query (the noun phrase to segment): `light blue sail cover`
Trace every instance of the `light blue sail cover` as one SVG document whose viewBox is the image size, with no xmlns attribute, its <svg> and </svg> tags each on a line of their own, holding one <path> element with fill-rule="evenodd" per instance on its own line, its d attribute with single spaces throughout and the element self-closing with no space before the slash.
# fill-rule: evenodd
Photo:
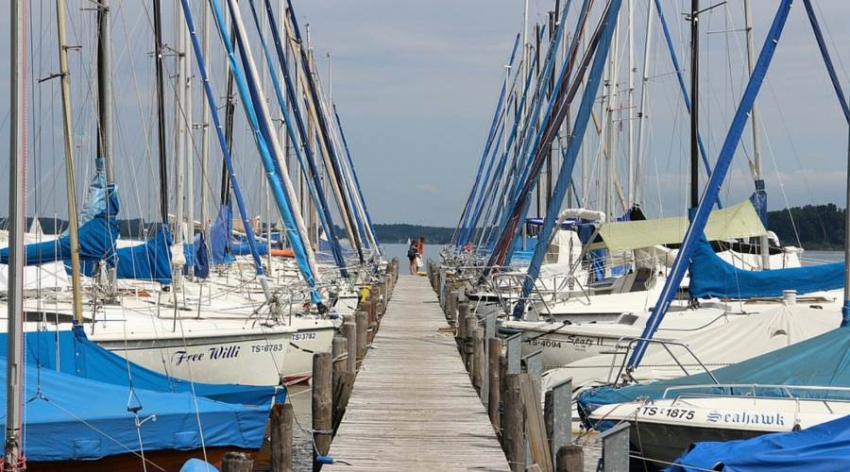
<svg viewBox="0 0 850 472">
<path fill-rule="evenodd" d="M 786 385 L 795 396 L 803 398 L 817 398 L 850 400 L 850 391 L 793 389 L 793 386 L 850 387 L 850 327 L 841 327 L 815 337 L 712 372 L 721 384 L 774 385 Z M 587 390 L 579 394 L 577 401 L 580 414 L 584 418 L 600 406 L 633 401 L 641 398 L 660 399 L 668 387 L 694 385 L 711 385 L 715 383 L 708 374 L 702 373 L 673 379 L 624 387 L 600 387 Z M 749 395 L 751 391 L 750 387 L 738 388 L 705 387 L 686 390 L 689 394 L 726 395 Z M 788 393 L 781 389 L 763 389 L 757 390 L 760 396 L 788 397 Z"/>
<path fill-rule="evenodd" d="M 272 402 L 281 403 L 285 400 L 286 390 L 272 386 L 264 387 L 229 384 L 208 384 L 197 382 L 193 385 L 188 381 L 167 376 L 128 361 L 124 358 L 101 347 L 88 339 L 81 326 L 75 326 L 72 330 L 31 332 L 25 333 L 26 357 L 27 363 L 86 379 L 125 387 L 129 386 L 130 378 L 135 387 L 158 392 L 191 392 L 194 386 L 196 395 L 223 402 L 265 406 Z M 8 338 L 6 333 L 0 333 L 0 352 L 6 352 Z"/>
<path fill-rule="evenodd" d="M 850 415 L 799 431 L 763 435 L 747 440 L 739 440 L 724 442 L 703 442 L 697 443 L 666 470 L 672 472 L 699 472 L 707 470 L 766 472 L 828 471 L 841 472 L 850 469 Z M 720 463 L 724 467 L 716 468 Z"/>
<path fill-rule="evenodd" d="M 84 210 L 79 229 L 79 251 L 81 262 L 87 265 L 95 264 L 99 261 L 110 257 L 115 252 L 115 242 L 118 236 L 118 230 L 116 218 L 119 210 L 119 203 L 116 185 L 107 187 L 104 182 L 102 187 L 96 177 L 89 189 L 89 199 Z M 25 266 L 38 265 L 62 260 L 69 261 L 71 256 L 70 238 L 66 233 L 55 240 L 25 245 Z M 0 263 L 9 264 L 9 248 L 3 248 L 0 252 Z"/>
<path fill-rule="evenodd" d="M 139 429 L 144 451 L 197 449 L 201 446 L 201 438 L 206 447 L 259 448 L 264 439 L 269 406 L 248 406 L 223 403 L 201 398 L 194 398 L 190 393 L 164 393 L 136 388 L 131 392 L 129 388 L 93 381 L 43 368 L 27 367 L 24 372 L 24 454 L 29 462 L 76 460 L 91 460 L 140 450 L 140 445 L 134 416 L 127 407 L 137 407 L 140 420 L 156 416 L 156 421 L 146 420 Z M 0 383 L 6 384 L 6 358 L 0 358 Z M 6 403 L 5 388 L 0 395 L 1 402 Z"/>
<path fill-rule="evenodd" d="M 703 235 L 695 248 L 690 263 L 690 293 L 693 298 L 709 297 L 734 298 L 780 297 L 784 290 L 795 290 L 800 294 L 840 288 L 844 286 L 844 270 L 845 266 L 844 262 L 804 267 L 758 271 L 740 269 L 726 262 L 717 255 Z"/>
</svg>

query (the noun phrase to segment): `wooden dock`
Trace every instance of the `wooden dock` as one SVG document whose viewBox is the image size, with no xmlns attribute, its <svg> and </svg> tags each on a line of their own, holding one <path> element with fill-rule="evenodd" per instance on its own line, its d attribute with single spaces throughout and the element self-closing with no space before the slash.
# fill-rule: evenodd
<svg viewBox="0 0 850 472">
<path fill-rule="evenodd" d="M 324 470 L 367 471 L 438 471 L 510 471 L 509 466 L 491 425 L 485 408 L 479 400 L 461 361 L 452 334 L 437 331 L 447 325 L 436 296 L 425 277 L 401 275 L 378 334 L 358 376 L 343 420 L 331 446 L 330 455 L 337 462 L 324 466 Z"/>
</svg>

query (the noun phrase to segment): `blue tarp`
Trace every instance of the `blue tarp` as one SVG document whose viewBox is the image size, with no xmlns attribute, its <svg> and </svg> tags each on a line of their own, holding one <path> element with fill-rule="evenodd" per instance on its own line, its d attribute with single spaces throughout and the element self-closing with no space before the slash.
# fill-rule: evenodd
<svg viewBox="0 0 850 472">
<path fill-rule="evenodd" d="M 850 467 L 850 415 L 800 431 L 768 434 L 747 440 L 696 443 L 693 448 L 676 461 L 679 465 L 672 466 L 666 470 L 673 472 L 698 472 L 706 470 L 715 470 L 727 472 L 745 471 L 752 472 L 795 472 L 799 471 L 844 472 Z"/>
<path fill-rule="evenodd" d="M 117 253 L 118 262 L 116 272 L 118 278 L 156 281 L 162 284 L 168 284 L 172 283 L 171 260 L 171 250 L 172 238 L 168 229 L 163 227 L 145 243 L 135 246 L 119 249 Z"/>
<path fill-rule="evenodd" d="M 844 287 L 844 262 L 805 267 L 759 271 L 746 270 L 737 268 L 720 258 L 703 236 L 694 249 L 690 264 L 690 281 L 689 290 L 692 297 L 697 298 L 712 296 L 723 298 L 781 297 L 784 290 L 795 290 L 801 294 Z"/>
<path fill-rule="evenodd" d="M 229 263 L 233 261 L 232 257 L 229 250 L 230 236 L 231 232 L 229 227 L 232 223 L 232 217 L 230 205 L 222 205 L 215 220 L 209 228 L 210 240 L 210 250 L 213 265 L 219 265 Z"/>
<path fill-rule="evenodd" d="M 795 389 L 792 386 L 850 387 L 850 328 L 842 327 L 809 339 L 730 366 L 714 370 L 713 374 L 721 384 L 733 384 L 784 385 L 796 396 L 804 398 L 825 398 L 850 400 L 850 392 Z M 708 374 L 702 373 L 674 379 L 624 387 L 599 387 L 581 392 L 577 400 L 580 414 L 585 417 L 600 406 L 604 405 L 634 401 L 639 398 L 658 399 L 663 397 L 666 388 L 677 386 L 696 385 L 710 385 L 715 383 Z M 735 388 L 706 387 L 708 388 L 687 390 L 689 394 L 700 394 L 749 395 L 751 387 Z M 788 396 L 788 392 L 784 390 L 758 389 L 759 396 Z"/>
<path fill-rule="evenodd" d="M 101 347 L 88 339 L 80 326 L 75 326 L 72 331 L 27 332 L 25 336 L 27 363 L 58 371 L 85 379 L 127 387 L 131 378 L 134 387 L 161 392 L 192 392 L 191 382 L 167 376 L 130 362 L 124 358 Z M 285 400 L 285 390 L 279 390 L 272 386 L 262 387 L 227 384 L 209 384 L 194 382 L 194 390 L 197 395 L 228 403 L 237 403 L 249 405 L 268 405 L 275 397 L 277 404 Z M 7 333 L 0 333 L 0 352 L 6 352 L 7 342 Z"/>
<path fill-rule="evenodd" d="M 195 397 L 188 393 L 164 393 L 97 382 L 43 368 L 39 369 L 29 366 L 24 371 L 24 454 L 29 462 L 76 460 L 91 460 L 140 450 L 140 440 L 146 452 L 161 450 L 186 450 L 200 448 L 202 436 L 205 447 L 259 448 L 264 439 L 269 408 L 228 404 Z M 6 359 L 0 357 L 0 383 L 6 384 Z M 139 420 L 147 420 L 137 429 L 134 416 L 127 408 L 138 408 Z M 6 403 L 5 389 L 0 395 L 0 402 Z M 155 414 L 156 421 L 148 421 Z M 203 431 L 199 430 L 199 423 L 203 425 Z"/>
</svg>

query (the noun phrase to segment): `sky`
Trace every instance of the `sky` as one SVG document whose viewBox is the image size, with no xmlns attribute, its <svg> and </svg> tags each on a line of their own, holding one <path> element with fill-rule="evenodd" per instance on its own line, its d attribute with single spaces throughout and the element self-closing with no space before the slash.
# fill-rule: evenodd
<svg viewBox="0 0 850 472">
<path fill-rule="evenodd" d="M 374 222 L 454 226 L 470 191 L 497 101 L 510 48 L 522 25 L 523 2 L 518 0 L 433 0 L 426 2 L 390 0 L 292 0 L 303 29 L 309 22 L 311 39 L 325 88 L 331 89 Z M 800 0 L 792 12 L 759 102 L 765 174 L 772 208 L 834 202 L 844 207 L 847 160 L 847 131 Z M 113 21 L 116 134 L 116 175 L 121 187 L 124 216 L 154 218 L 157 206 L 155 121 L 150 12 L 146 2 L 113 1 Z M 643 204 L 650 215 L 667 216 L 682 214 L 687 190 L 687 120 L 668 55 L 656 22 L 651 43 L 646 157 Z M 44 0 L 31 2 L 30 159 L 30 211 L 45 216 L 66 214 L 57 80 L 38 84 L 36 80 L 56 71 L 54 3 Z M 701 42 L 702 113 L 701 126 L 712 161 L 716 159 L 741 90 L 744 73 L 742 0 L 732 0 L 706 14 Z M 87 0 L 70 0 L 68 8 L 70 43 L 83 47 L 71 57 L 78 189 L 91 176 L 93 159 L 93 17 Z M 844 25 L 850 14 L 848 1 L 815 1 L 844 88 L 848 88 L 850 30 Z M 234 147 L 246 156 L 237 164 L 252 210 L 264 212 L 263 193 L 248 133 L 243 128 Z M 745 198 L 753 189 L 747 162 L 751 149 L 749 130 L 745 135 L 722 196 L 728 202 Z M 687 80 L 688 33 L 681 12 L 691 1 L 664 0 L 664 8 Z M 642 72 L 647 0 L 634 0 L 638 82 Z M 759 50 L 777 2 L 755 1 L 755 44 Z M 592 186 L 598 167 L 590 160 L 576 171 L 586 174 L 584 206 L 598 206 L 601 202 Z M 554 1 L 529 0 L 529 23 L 543 22 Z M 217 194 L 219 164 L 206 175 L 195 174 L 196 186 Z M 8 140 L 8 97 L 0 95 L 0 146 Z M 214 36 L 213 71 L 224 71 L 220 41 Z M 626 61 L 625 32 L 618 41 L 618 57 Z M 617 138 L 619 153 L 623 155 L 625 135 L 620 124 Z M 8 68 L 0 68 L 0 84 L 8 88 Z M 167 7 L 165 25 L 174 25 L 173 6 Z M 0 182 L 8 180 L 8 166 L 0 162 Z M 213 76 L 215 90 L 223 90 L 222 73 Z M 9 51 L 8 35 L 0 35 L 0 50 Z M 0 16 L 0 28 L 8 32 L 9 18 Z M 166 58 L 167 73 L 174 75 L 173 59 Z M 195 95 L 193 107 L 198 110 L 201 95 Z M 6 195 L 0 195 L 0 209 L 6 206 Z M 572 2 L 571 19 L 580 2 Z M 165 41 L 173 44 L 173 27 Z M 617 171 L 624 179 L 622 163 Z"/>
</svg>

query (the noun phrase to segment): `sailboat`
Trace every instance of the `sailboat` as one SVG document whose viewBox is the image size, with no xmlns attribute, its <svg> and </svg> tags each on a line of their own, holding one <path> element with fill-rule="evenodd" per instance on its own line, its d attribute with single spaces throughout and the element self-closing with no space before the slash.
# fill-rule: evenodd
<svg viewBox="0 0 850 472">
<path fill-rule="evenodd" d="M 96 382 L 33 365 L 27 365 L 24 358 L 24 336 L 23 277 L 24 250 L 23 237 L 26 202 L 23 183 L 26 179 L 26 115 L 23 97 L 26 93 L 25 60 L 25 26 L 22 1 L 14 1 L 11 5 L 13 55 L 11 59 L 12 81 L 10 159 L 10 254 L 7 329 L 9 334 L 6 357 L 0 359 L 6 366 L 0 378 L 7 387 L 2 396 L 7 409 L 3 420 L 6 436 L 3 464 L 5 470 L 117 471 L 145 469 L 150 465 L 166 470 L 176 470 L 189 457 L 200 454 L 214 460 L 228 450 L 253 450 L 259 447 L 264 438 L 270 402 L 257 406 L 219 403 L 186 393 L 162 393 Z M 57 0 L 60 16 L 64 10 L 64 2 Z"/>
<path fill-rule="evenodd" d="M 845 279 L 841 324 L 839 328 L 799 343 L 714 371 L 668 380 L 619 388 L 605 387 L 584 392 L 578 396 L 579 411 L 587 421 L 603 428 L 611 421 L 628 421 L 635 431 L 631 443 L 647 462 L 669 464 L 694 441 L 749 438 L 770 432 L 799 430 L 825 423 L 850 414 L 850 382 L 847 378 L 848 337 L 847 333 L 850 293 Z M 792 1 L 786 0 L 780 4 L 758 62 L 759 73 L 751 78 L 718 161 L 718 166 L 701 201 L 679 257 L 698 257 L 704 242 L 698 236 L 705 224 L 706 202 L 714 198 L 730 162 L 733 150 L 768 67 L 789 13 Z M 657 318 L 651 322 L 629 358 L 628 368 L 640 367 L 646 352 L 645 339 L 651 338 L 658 323 Z M 774 282 L 775 275 L 785 275 L 790 284 L 800 269 L 788 269 L 774 274 L 758 273 L 765 281 Z M 814 30 L 819 29 L 809 1 L 803 0 Z M 681 277 L 681 261 L 677 261 L 672 278 Z M 662 299 L 657 313 L 663 315 L 667 299 Z M 758 284 L 744 289 L 763 289 Z"/>
</svg>

